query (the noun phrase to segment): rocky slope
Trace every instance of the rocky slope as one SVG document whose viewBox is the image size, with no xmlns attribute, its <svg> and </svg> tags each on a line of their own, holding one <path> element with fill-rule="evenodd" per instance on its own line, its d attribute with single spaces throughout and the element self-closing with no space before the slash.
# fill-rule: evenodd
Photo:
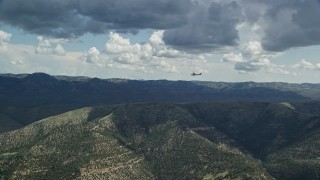
<svg viewBox="0 0 320 180">
<path fill-rule="evenodd" d="M 99 178 L 116 179 L 271 179 L 275 178 L 280 179 L 315 179 L 319 175 L 320 163 L 320 118 L 318 108 L 309 108 L 315 106 L 319 107 L 320 103 L 285 103 L 217 102 L 215 103 L 179 104 L 163 103 L 154 103 L 111 105 L 83 108 L 55 116 L 49 117 L 18 130 L 0 134 L 0 174 L 7 179 L 95 179 Z"/>
</svg>

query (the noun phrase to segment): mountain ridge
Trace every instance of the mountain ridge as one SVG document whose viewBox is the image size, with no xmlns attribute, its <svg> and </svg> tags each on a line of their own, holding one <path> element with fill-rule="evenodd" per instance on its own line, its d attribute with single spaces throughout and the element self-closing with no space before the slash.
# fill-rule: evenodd
<svg viewBox="0 0 320 180">
<path fill-rule="evenodd" d="M 306 96 L 304 84 L 298 91 L 296 85 L 281 84 L 276 86 L 272 83 L 268 84 L 248 82 L 244 83 L 202 82 L 198 81 L 184 81 L 150 80 L 102 79 L 97 78 L 58 76 L 53 76 L 43 73 L 34 73 L 32 74 L 4 74 L 0 75 L 0 114 L 7 117 L 20 124 L 26 125 L 46 117 L 54 115 L 70 110 L 88 106 L 94 106 L 102 104 L 116 104 L 157 102 L 180 103 L 210 102 L 213 101 L 239 101 L 262 102 L 294 102 L 315 100 L 320 97 L 316 96 L 318 92 L 317 85 L 314 85 L 313 96 Z M 4 119 L 6 127 L 0 130 L 2 132 L 15 129 L 17 125 L 11 125 Z"/>
<path fill-rule="evenodd" d="M 42 73 L 33 73 L 35 74 L 12 75 L 8 76 L 0 75 L 0 99 L 1 104 L 11 105 L 36 106 L 48 104 L 78 104 L 84 106 L 103 104 L 112 104 L 142 102 L 194 102 L 209 101 L 230 100 L 279 102 L 280 101 L 302 101 L 311 100 L 316 98 L 305 96 L 292 90 L 286 90 L 274 88 L 274 83 L 254 83 L 250 82 L 244 83 L 232 83 L 189 81 L 145 80 L 142 81 L 136 80 L 113 79 L 105 80 L 97 78 L 71 77 L 65 77 L 61 78 Z M 314 84 L 314 90 L 318 90 L 318 85 Z M 306 89 L 302 84 L 300 90 Z M 82 96 L 79 100 L 75 97 Z M 292 84 L 293 88 L 298 85 Z M 287 84 L 281 84 L 282 87 Z"/>
<path fill-rule="evenodd" d="M 10 177 L 37 177 L 48 178 L 54 173 L 62 173 L 61 177 L 84 179 L 94 176 L 90 172 L 95 172 L 96 177 L 123 177 L 118 173 L 124 173 L 135 179 L 143 178 L 152 179 L 173 179 L 182 178 L 203 179 L 207 178 L 274 179 L 291 179 L 304 177 L 309 180 L 315 178 L 320 168 L 318 162 L 320 143 L 319 131 L 320 127 L 320 115 L 300 112 L 306 103 L 291 103 L 237 102 L 215 102 L 210 103 L 175 104 L 169 103 L 154 103 L 111 105 L 84 108 L 47 118 L 29 125 L 22 129 L 0 134 L 0 173 Z M 110 144 L 114 144 L 114 148 L 120 148 L 122 152 L 130 156 L 124 156 L 117 154 L 118 150 L 110 148 Z M 78 162 L 74 157 L 83 156 L 88 153 L 88 158 Z M 58 163 L 52 165 L 46 163 L 43 158 L 48 158 Z M 296 120 L 292 120 L 290 114 L 298 115 Z M 53 172 L 48 173 L 45 168 L 54 168 Z M 33 165 L 31 159 L 36 159 L 37 168 Z M 61 167 L 68 168 L 70 172 L 61 171 Z M 24 175 L 26 169 L 31 169 L 30 174 Z M 36 171 L 38 167 L 43 167 L 41 171 Z M 40 150 L 47 153 L 41 156 Z M 117 153 L 111 156 L 107 153 Z M 65 160 L 70 165 L 64 165 Z M 128 159 L 124 161 L 118 157 Z M 146 171 L 142 171 L 142 167 L 146 168 Z M 20 158 L 25 159 L 23 164 Z M 63 156 L 60 152 L 68 154 Z M 93 151 L 93 147 L 99 148 Z M 114 163 L 120 165 L 111 166 Z M 116 166 L 120 169 L 112 169 Z M 258 150 L 254 145 L 259 146 Z M 100 151 L 101 147 L 105 151 Z M 127 168 L 132 166 L 136 168 Z"/>
<path fill-rule="evenodd" d="M 53 76 L 42 73 L 33 74 L 8 75 L 0 75 L 0 178 L 23 179 L 51 179 L 56 176 L 62 179 L 91 179 L 98 178 L 121 179 L 272 179 L 317 179 L 320 167 L 320 100 L 320 84 L 257 83 L 253 82 L 230 83 L 220 82 L 152 80 L 103 79 L 83 77 Z"/>
</svg>

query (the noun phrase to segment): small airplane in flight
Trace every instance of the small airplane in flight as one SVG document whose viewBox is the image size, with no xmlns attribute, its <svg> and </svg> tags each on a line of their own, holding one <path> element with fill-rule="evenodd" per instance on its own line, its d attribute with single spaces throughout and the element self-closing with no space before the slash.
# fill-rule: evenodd
<svg viewBox="0 0 320 180">
<path fill-rule="evenodd" d="M 191 75 L 191 76 L 195 76 L 202 75 L 202 73 L 198 73 L 198 74 L 193 72 Z"/>
</svg>

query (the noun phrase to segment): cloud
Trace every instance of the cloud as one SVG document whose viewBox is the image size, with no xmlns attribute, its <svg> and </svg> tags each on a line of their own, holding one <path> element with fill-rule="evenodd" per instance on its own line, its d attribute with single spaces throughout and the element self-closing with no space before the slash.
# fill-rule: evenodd
<svg viewBox="0 0 320 180">
<path fill-rule="evenodd" d="M 240 53 L 230 52 L 232 53 L 224 54 L 222 60 L 224 62 L 237 62 L 235 63 L 240 62 L 244 62 L 242 54 Z"/>
<path fill-rule="evenodd" d="M 268 67 L 266 68 L 266 72 L 269 73 L 275 74 L 290 75 L 290 74 L 295 75 L 295 74 L 290 72 L 290 71 L 284 69 L 287 68 L 285 65 L 281 65 L 270 63 Z"/>
<path fill-rule="evenodd" d="M 148 42 L 144 43 L 140 43 L 132 44 L 129 39 L 124 38 L 118 34 L 111 32 L 109 35 L 109 39 L 106 44 L 106 52 L 110 59 L 118 64 L 122 64 L 119 68 L 124 68 L 129 67 L 132 71 L 132 67 L 136 67 L 135 69 L 139 70 L 148 71 L 147 69 L 152 69 L 148 72 L 152 72 L 152 70 L 156 70 L 166 72 L 175 73 L 179 72 L 175 66 L 168 62 L 168 59 L 189 58 L 190 55 L 186 54 L 186 53 L 171 49 L 165 46 L 165 44 L 162 39 L 163 37 L 163 31 L 155 31 L 151 36 Z"/>
<path fill-rule="evenodd" d="M 179 51 L 171 48 L 166 45 L 163 40 L 163 35 L 164 31 L 160 31 L 156 31 L 152 34 L 147 42 L 141 43 L 132 43 L 129 38 L 125 38 L 119 34 L 114 32 L 109 32 L 109 38 L 105 45 L 105 50 L 100 52 L 97 48 L 93 47 L 88 50 L 89 51 L 84 52 L 80 59 L 85 62 L 90 64 L 94 64 L 100 67 L 109 67 L 121 69 L 126 69 L 130 70 L 143 72 L 154 73 L 154 71 L 170 73 L 180 73 L 178 66 L 182 67 L 186 66 L 194 68 L 201 65 L 205 62 L 205 58 L 201 55 L 189 54 L 183 51 Z"/>
<path fill-rule="evenodd" d="M 43 72 L 57 75 L 61 74 L 68 75 L 89 75 L 93 76 L 95 72 L 96 68 L 88 69 L 76 58 L 82 54 L 79 52 L 69 52 L 62 58 L 53 54 L 35 54 L 35 46 L 33 45 L 20 44 L 8 43 L 6 51 L 0 51 L 0 72 L 5 73 L 24 73 Z M 86 73 L 90 71 L 90 74 Z"/>
<path fill-rule="evenodd" d="M 164 36 L 164 41 L 169 45 L 190 50 L 199 50 L 218 49 L 225 46 L 233 46 L 237 45 L 239 38 L 238 32 L 236 28 L 240 21 L 241 15 L 241 10 L 238 4 L 234 1 L 228 2 L 221 3 L 216 2 L 201 4 L 199 3 L 190 14 L 188 17 L 188 23 L 182 26 L 176 28 L 172 28 L 165 31 Z"/>
<path fill-rule="evenodd" d="M 231 63 L 235 63 L 234 69 L 238 71 L 240 73 L 250 73 L 259 71 L 264 70 L 265 72 L 279 74 L 290 74 L 290 72 L 285 70 L 284 71 L 285 66 L 272 63 L 269 59 L 276 55 L 263 50 L 261 43 L 257 41 L 252 41 L 248 43 L 247 43 L 241 48 L 240 48 L 238 53 L 233 52 L 226 54 L 224 54 L 222 59 L 221 60 L 222 62 Z"/>
<path fill-rule="evenodd" d="M 16 0 L 0 0 L 0 21 L 34 34 L 58 38 L 75 38 L 87 33 L 102 34 L 111 32 L 136 33 L 142 29 L 149 29 L 164 30 L 163 39 L 166 44 L 181 50 L 200 52 L 218 50 L 231 46 L 237 46 L 242 37 L 256 37 L 262 44 L 263 49 L 270 51 L 283 51 L 290 48 L 320 44 L 320 3 L 316 0 L 270 0 L 266 1 L 256 0 L 162 0 L 93 0 L 89 1 L 85 0 L 30 0 L 26 1 Z M 254 28 L 248 32 L 238 32 L 243 24 Z"/>
<path fill-rule="evenodd" d="M 20 65 L 24 64 L 24 61 L 20 60 L 14 60 L 10 61 L 11 64 L 16 65 Z"/>
<path fill-rule="evenodd" d="M 67 43 L 68 41 L 67 39 L 63 39 L 61 38 L 57 39 L 53 38 L 47 38 L 40 36 L 37 37 L 38 43 L 35 52 L 38 54 L 54 54 L 59 56 L 63 56 L 66 53 L 63 47 L 62 48 L 62 44 Z"/>
<path fill-rule="evenodd" d="M 304 59 L 302 59 L 299 63 L 292 65 L 292 68 L 296 69 L 311 70 L 320 71 L 320 63 L 316 64 L 314 64 Z"/>
<path fill-rule="evenodd" d="M 269 66 L 270 62 L 268 59 L 259 59 L 255 60 L 242 62 L 239 62 L 235 64 L 235 70 L 237 70 L 242 73 L 247 72 L 254 72 L 259 71 L 264 67 L 265 67 Z"/>
<path fill-rule="evenodd" d="M 106 44 L 106 49 L 108 53 L 116 54 L 127 53 L 134 53 L 141 50 L 141 45 L 139 44 L 131 44 L 130 40 L 126 38 L 124 38 L 117 33 L 110 32 L 108 41 Z"/>
<path fill-rule="evenodd" d="M 154 68 L 160 71 L 171 73 L 177 73 L 179 72 L 176 67 L 176 66 L 173 65 L 167 62 L 167 61 L 162 60 L 158 62 L 152 62 L 149 64 L 153 65 Z"/>
<path fill-rule="evenodd" d="M 285 0 L 281 1 L 277 0 L 270 0 L 266 1 L 256 0 L 240 0 L 241 2 L 242 8 L 246 18 L 245 20 L 259 26 L 261 35 L 261 41 L 264 48 L 269 51 L 282 51 L 294 47 L 299 47 L 320 44 L 320 19 L 318 18 L 320 15 L 320 5 L 319 1 L 313 0 Z"/>
<path fill-rule="evenodd" d="M 230 62 L 237 63 L 239 68 L 243 67 L 245 69 L 253 71 L 259 69 L 258 66 L 260 66 L 264 64 L 268 64 L 269 62 L 268 58 L 270 57 L 270 54 L 264 51 L 260 42 L 256 41 L 251 41 L 247 43 L 245 43 L 241 48 L 240 46 L 239 52 L 234 52 L 228 53 L 223 55 L 222 61 L 225 62 Z"/>
<path fill-rule="evenodd" d="M 87 51 L 83 53 L 83 55 L 79 58 L 82 60 L 88 63 L 93 63 L 99 61 L 100 59 L 99 54 L 100 56 L 100 51 L 95 47 L 90 48 L 88 51 Z"/>
<path fill-rule="evenodd" d="M 165 30 L 164 39 L 166 44 L 181 48 L 193 48 L 200 49 L 207 48 L 214 49 L 226 46 L 231 46 L 236 45 L 238 38 L 238 33 L 236 27 L 240 19 L 241 12 L 240 7 L 236 1 L 228 2 L 218 2 L 211 0 L 207 1 L 203 0 L 142 0 L 93 0 L 89 1 L 85 0 L 70 0 L 66 1 L 62 0 L 29 0 L 28 2 L 17 0 L 2 0 L 0 7 L 0 20 L 8 24 L 22 29 L 31 33 L 50 37 L 63 38 L 71 38 L 78 37 L 86 33 L 108 33 L 109 31 L 127 33 L 135 33 L 141 29 L 148 29 Z"/>
<path fill-rule="evenodd" d="M 2 0 L 0 8 L 0 19 L 8 24 L 19 27 L 32 33 L 52 36 L 57 37 L 73 37 L 82 35 L 88 32 L 93 33 L 105 33 L 111 30 L 118 30 L 122 32 L 134 32 L 138 29 L 152 28 L 155 29 L 165 29 L 175 27 L 185 23 L 187 14 L 192 10 L 193 4 L 190 0 L 178 0 L 174 1 L 168 0 L 156 0 L 152 1 L 146 0 L 97 0 L 70 0 L 66 1 L 62 0 L 29 0 L 28 2 L 17 0 Z"/>
<path fill-rule="evenodd" d="M 10 40 L 12 36 L 12 34 L 11 33 L 3 32 L 5 31 L 0 30 L 0 48 L 3 47 L 7 46 L 6 45 Z"/>
</svg>

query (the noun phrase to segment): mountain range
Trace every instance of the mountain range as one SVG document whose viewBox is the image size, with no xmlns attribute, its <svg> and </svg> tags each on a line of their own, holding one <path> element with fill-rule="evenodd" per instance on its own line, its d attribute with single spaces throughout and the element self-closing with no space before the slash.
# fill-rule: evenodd
<svg viewBox="0 0 320 180">
<path fill-rule="evenodd" d="M 320 84 L 299 84 L 277 83 L 257 83 L 251 82 L 235 83 L 217 82 L 191 81 L 143 80 L 109 79 L 105 79 L 78 77 L 52 76 L 42 73 L 35 73 L 26 75 L 0 75 L 0 105 L 8 105 L 28 107 L 52 105 L 76 105 L 85 106 L 101 104 L 115 104 L 126 103 L 149 102 L 198 102 L 223 101 L 229 100 L 250 101 L 276 102 L 287 101 L 320 100 Z"/>
<path fill-rule="evenodd" d="M 103 79 L 83 77 L 53 76 L 43 73 L 36 73 L 32 74 L 0 74 L 0 121 L 3 125 L 0 130 L 2 132 L 19 128 L 46 117 L 59 114 L 67 111 L 89 106 L 112 104 L 139 103 L 152 102 L 183 103 L 223 101 L 274 102 L 297 102 L 315 100 L 319 100 L 320 96 L 320 84 L 300 84 L 278 83 L 262 83 L 248 82 L 236 83 L 218 82 L 192 81 L 142 80 L 110 79 Z"/>
<path fill-rule="evenodd" d="M 320 102 L 318 102 L 320 88 L 319 84 L 256 83 L 252 82 L 234 83 L 218 82 L 157 80 L 153 81 L 114 79 L 103 80 L 98 78 L 53 76 L 41 73 L 16 75 L 10 74 L 0 75 L 0 178 L 7 179 L 319 179 L 320 167 Z"/>
</svg>

